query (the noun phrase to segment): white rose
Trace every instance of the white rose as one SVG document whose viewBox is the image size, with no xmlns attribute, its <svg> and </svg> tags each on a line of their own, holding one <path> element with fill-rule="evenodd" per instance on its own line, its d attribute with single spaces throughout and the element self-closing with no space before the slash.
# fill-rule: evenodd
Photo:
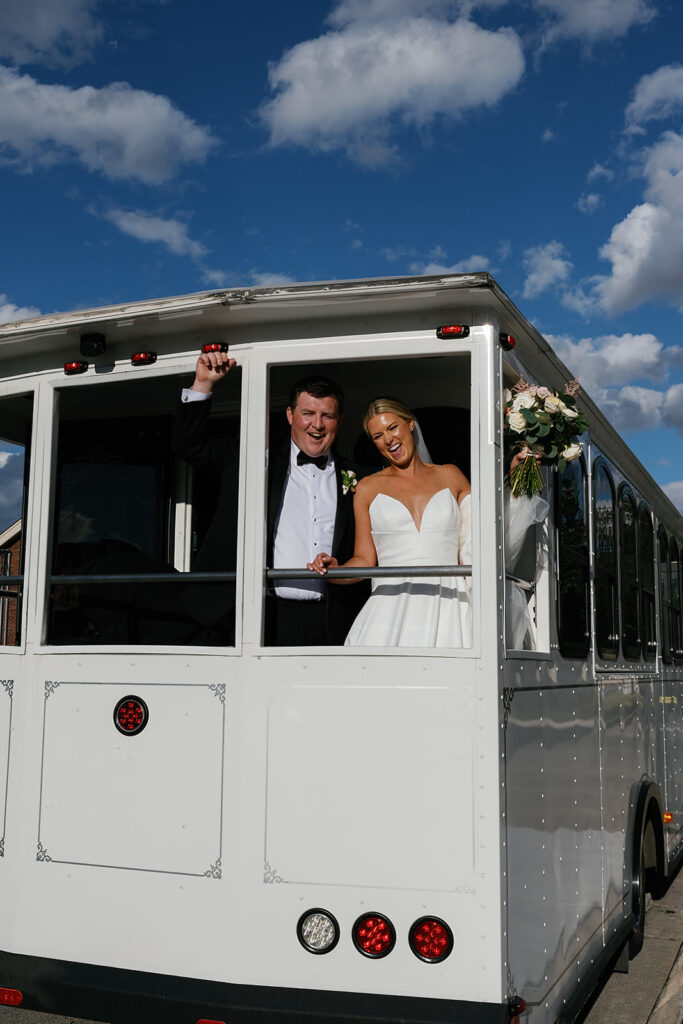
<svg viewBox="0 0 683 1024">
<path fill-rule="evenodd" d="M 560 453 L 560 457 L 569 462 L 577 458 L 581 454 L 582 446 L 579 442 L 574 444 L 570 445 Z"/>
<path fill-rule="evenodd" d="M 523 408 L 531 409 L 536 403 L 535 397 L 528 392 L 524 391 L 517 395 L 512 405 L 513 412 L 517 412 Z"/>
<path fill-rule="evenodd" d="M 506 388 L 503 392 L 503 399 L 505 406 L 509 405 L 512 401 L 512 392 Z"/>
<path fill-rule="evenodd" d="M 565 417 L 569 419 L 574 419 L 578 417 L 578 411 L 567 406 L 563 407 L 562 412 Z"/>
<path fill-rule="evenodd" d="M 552 415 L 556 414 L 560 408 L 561 404 L 560 399 L 553 395 L 549 395 L 544 402 L 544 410 Z"/>
<path fill-rule="evenodd" d="M 509 423 L 510 429 L 518 433 L 524 433 L 527 428 L 527 423 L 521 412 L 514 411 L 509 414 Z"/>
<path fill-rule="evenodd" d="M 551 394 L 550 390 L 546 386 L 542 386 L 537 389 L 537 395 L 539 399 L 544 400 Z"/>
</svg>

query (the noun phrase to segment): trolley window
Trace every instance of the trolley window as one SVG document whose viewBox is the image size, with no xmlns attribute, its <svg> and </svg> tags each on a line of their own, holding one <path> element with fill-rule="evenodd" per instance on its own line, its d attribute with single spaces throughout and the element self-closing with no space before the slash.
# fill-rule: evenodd
<svg viewBox="0 0 683 1024">
<path fill-rule="evenodd" d="M 235 370 L 221 392 L 221 407 L 206 403 L 197 416 L 194 407 L 188 419 L 178 420 L 188 407 L 179 402 L 183 380 L 173 376 L 63 388 L 60 394 L 48 633 L 49 644 L 229 645 L 234 643 L 238 447 L 240 372 Z M 221 544 L 214 544 L 208 571 L 223 572 L 229 578 L 208 582 L 180 573 L 205 570 L 208 532 L 220 502 L 222 525 Z"/>
<path fill-rule="evenodd" d="M 624 657 L 630 660 L 639 660 L 641 651 L 641 641 L 639 625 L 639 599 L 637 574 L 638 566 L 636 521 L 637 517 L 635 500 L 629 486 L 623 485 L 620 490 L 619 516 L 620 534 L 621 630 L 622 650 Z"/>
<path fill-rule="evenodd" d="M 21 641 L 22 608 L 24 592 L 23 580 L 25 547 L 24 538 L 28 492 L 28 479 L 33 401 L 32 394 L 0 398 L 0 574 L 3 578 L 0 588 L 0 646 L 18 646 Z"/>
<path fill-rule="evenodd" d="M 671 619 L 671 581 L 668 540 L 664 528 L 660 527 L 658 533 L 659 579 L 660 644 L 660 651 L 663 661 L 667 663 L 672 662 L 673 658 Z"/>
<path fill-rule="evenodd" d="M 641 504 L 639 511 L 638 524 L 638 552 L 640 592 L 642 653 L 645 660 L 654 660 L 657 645 L 656 635 L 655 588 L 654 563 L 654 535 L 651 515 L 648 509 Z"/>
<path fill-rule="evenodd" d="M 683 661 L 683 639 L 681 633 L 681 580 L 680 549 L 675 540 L 672 539 L 670 547 L 671 579 L 672 638 L 672 642 L 674 658 L 678 662 Z"/>
<path fill-rule="evenodd" d="M 466 513 L 454 502 L 451 508 L 448 487 L 431 497 L 420 524 L 415 523 L 408 508 L 395 500 L 385 502 L 387 517 L 394 523 L 383 536 L 377 517 L 380 501 L 370 514 L 379 572 L 407 566 L 411 576 L 394 575 L 339 584 L 328 579 L 283 576 L 285 569 L 303 569 L 319 552 L 332 553 L 342 566 L 354 554 L 354 482 L 387 466 L 377 445 L 363 432 L 362 419 L 369 402 L 379 396 L 395 396 L 414 413 L 424 445 L 423 460 L 438 464 L 453 463 L 470 479 L 470 353 L 429 357 L 271 366 L 269 373 L 269 443 L 266 575 L 263 636 L 265 646 L 336 646 L 389 648 L 404 647 L 472 647 L 471 598 L 471 534 L 460 531 Z M 335 432 L 333 474 L 328 460 L 318 467 L 305 461 L 306 480 L 293 460 L 302 453 L 296 442 L 292 410 L 300 408 L 292 389 L 304 378 L 311 382 L 324 377 L 342 390 L 343 417 L 330 425 Z M 445 575 L 417 576 L 416 568 L 461 567 L 468 563 L 466 575 L 451 577 Z M 392 622 L 360 629 L 384 600 L 384 611 L 396 613 Z M 327 509 L 319 519 L 312 507 L 319 499 Z"/>
<path fill-rule="evenodd" d="M 559 648 L 563 657 L 586 658 L 590 645 L 589 616 L 589 573 L 588 528 L 586 509 L 586 473 L 583 458 L 567 464 L 564 473 L 557 473 L 555 486 L 557 542 L 557 603 Z"/>
<path fill-rule="evenodd" d="M 594 471 L 595 567 L 595 582 L 596 638 L 597 652 L 601 658 L 612 661 L 616 659 L 619 651 L 617 573 L 617 566 L 615 536 L 615 496 L 611 475 L 604 464 L 598 462 Z"/>
</svg>

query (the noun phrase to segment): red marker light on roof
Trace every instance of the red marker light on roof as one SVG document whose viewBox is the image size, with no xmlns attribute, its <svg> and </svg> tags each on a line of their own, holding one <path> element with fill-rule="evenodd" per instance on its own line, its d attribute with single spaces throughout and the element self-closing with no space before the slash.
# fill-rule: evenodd
<svg viewBox="0 0 683 1024">
<path fill-rule="evenodd" d="M 23 1001 L 23 995 L 21 991 L 9 988 L 0 988 L 0 1004 L 11 1006 L 19 1006 Z"/>
<path fill-rule="evenodd" d="M 229 348 L 228 343 L 210 343 L 202 345 L 201 350 L 203 354 L 214 352 L 227 352 Z"/>
<path fill-rule="evenodd" d="M 502 347 L 506 352 L 514 348 L 516 344 L 516 339 L 509 334 L 505 333 L 499 333 L 499 341 Z"/>
<path fill-rule="evenodd" d="M 85 361 L 78 360 L 65 363 L 64 366 L 64 373 L 67 375 L 71 375 L 80 374 L 86 372 L 89 364 Z"/>
<path fill-rule="evenodd" d="M 527 1007 L 526 1002 L 520 997 L 515 997 L 510 1004 L 510 1011 L 511 1015 L 510 1020 L 510 1024 L 520 1024 L 520 1015 L 524 1013 Z"/>
<path fill-rule="evenodd" d="M 114 711 L 114 722 L 119 732 L 131 736 L 140 733 L 147 724 L 149 716 L 147 705 L 140 697 L 130 695 L 121 699 L 117 704 Z"/>
<path fill-rule="evenodd" d="M 440 919 L 426 917 L 420 919 L 413 924 L 409 934 L 409 943 L 412 950 L 418 958 L 428 963 L 437 963 L 447 958 L 453 949 L 453 935 L 447 924 Z"/>
<path fill-rule="evenodd" d="M 365 956 L 376 959 L 386 956 L 393 949 L 395 942 L 395 929 L 388 919 L 378 914 L 365 914 L 357 920 L 354 925 L 352 935 L 355 946 Z"/>
<path fill-rule="evenodd" d="M 141 352 L 135 353 L 131 356 L 131 365 L 148 365 L 156 362 L 157 358 L 156 352 L 148 351 Z"/>
<path fill-rule="evenodd" d="M 470 330 L 469 325 L 445 325 L 437 328 L 436 334 L 438 338 L 442 339 L 453 338 L 464 338 L 469 336 Z"/>
</svg>

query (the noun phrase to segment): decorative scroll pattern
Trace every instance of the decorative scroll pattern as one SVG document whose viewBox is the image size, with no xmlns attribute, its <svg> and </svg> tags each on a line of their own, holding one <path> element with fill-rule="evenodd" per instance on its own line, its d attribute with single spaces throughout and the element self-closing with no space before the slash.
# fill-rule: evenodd
<svg viewBox="0 0 683 1024">
<path fill-rule="evenodd" d="M 218 858 L 214 864 L 209 867 L 209 869 L 204 872 L 204 877 L 218 879 L 222 879 L 222 863 L 221 858 Z"/>
<path fill-rule="evenodd" d="M 286 882 L 284 878 L 278 874 L 276 869 L 271 867 L 270 863 L 266 862 L 264 864 L 264 877 L 263 879 L 264 883 L 281 883 Z"/>
</svg>

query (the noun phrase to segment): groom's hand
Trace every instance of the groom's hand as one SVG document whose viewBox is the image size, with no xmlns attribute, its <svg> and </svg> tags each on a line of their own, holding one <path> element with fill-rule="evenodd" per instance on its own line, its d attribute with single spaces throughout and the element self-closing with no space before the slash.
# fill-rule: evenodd
<svg viewBox="0 0 683 1024">
<path fill-rule="evenodd" d="M 229 357 L 227 352 L 215 351 L 217 352 L 202 353 L 197 360 L 194 382 L 191 389 L 207 394 L 212 393 L 214 386 L 225 377 L 236 364 L 236 359 Z"/>
</svg>

